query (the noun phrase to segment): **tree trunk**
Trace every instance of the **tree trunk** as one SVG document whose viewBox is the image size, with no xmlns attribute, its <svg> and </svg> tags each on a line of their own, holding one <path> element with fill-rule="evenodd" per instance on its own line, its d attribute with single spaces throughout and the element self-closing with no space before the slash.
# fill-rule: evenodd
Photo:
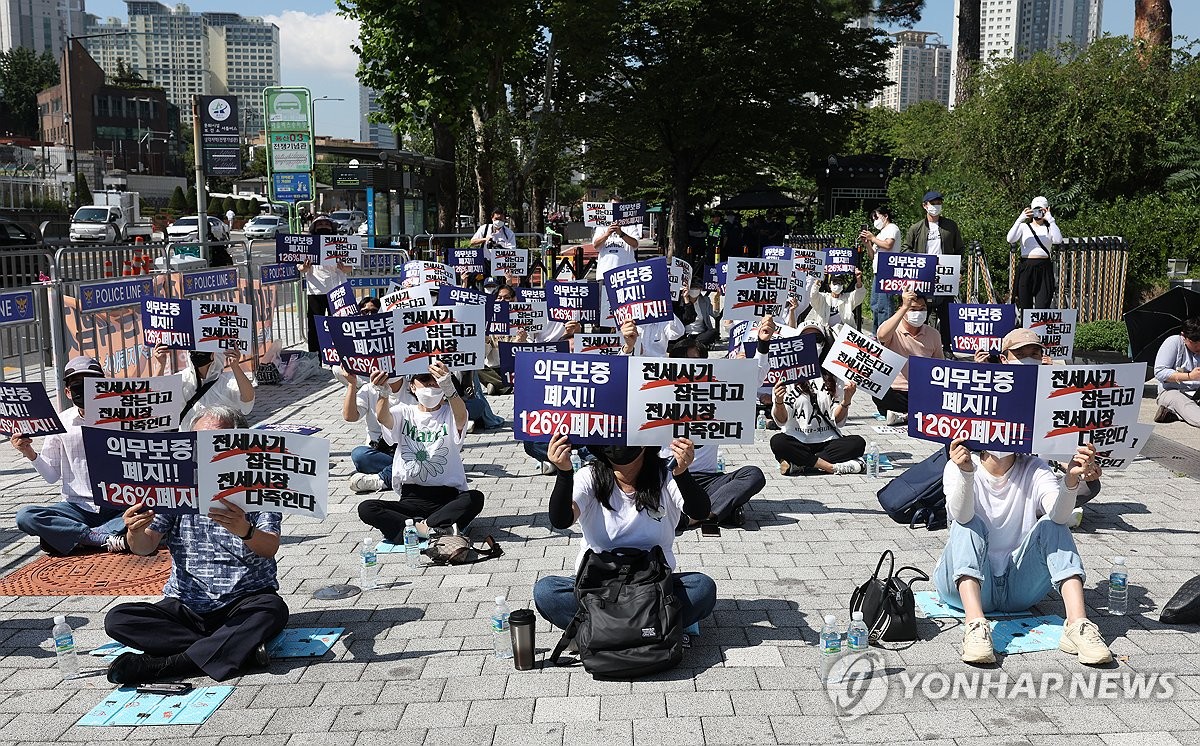
<svg viewBox="0 0 1200 746">
<path fill-rule="evenodd" d="M 1170 56 L 1161 50 L 1171 50 L 1172 40 L 1172 9 L 1170 0 L 1135 0 L 1134 38 L 1139 42 L 1139 55 L 1143 64 L 1153 64 L 1164 68 L 1169 65 Z"/>
<path fill-rule="evenodd" d="M 483 225 L 490 220 L 490 212 L 495 206 L 495 199 L 492 138 L 488 131 L 488 123 L 484 113 L 476 106 L 472 106 L 472 113 L 475 141 L 475 174 L 478 197 L 477 208 L 478 224 Z"/>
<path fill-rule="evenodd" d="M 671 257 L 677 255 L 685 257 L 688 238 L 687 231 L 687 216 L 688 198 L 693 177 L 690 171 L 684 164 L 676 163 L 673 170 L 672 189 L 669 202 L 670 210 L 668 225 L 669 239 L 667 243 L 666 256 Z"/>
<path fill-rule="evenodd" d="M 961 0 L 960 7 L 956 59 L 955 95 L 953 105 L 962 104 L 968 97 L 968 81 L 977 67 L 981 58 L 981 0 Z"/>
<path fill-rule="evenodd" d="M 457 210 L 458 206 L 457 197 L 456 138 L 452 127 L 435 120 L 432 126 L 434 145 L 434 157 L 450 162 L 450 167 L 436 169 L 436 191 L 438 218 L 437 233 L 456 233 Z"/>
<path fill-rule="evenodd" d="M 545 234 L 545 215 L 548 196 L 549 191 L 547 185 L 549 178 L 546 174 L 540 173 L 532 180 L 531 189 L 532 222 L 530 227 L 533 232 Z"/>
</svg>

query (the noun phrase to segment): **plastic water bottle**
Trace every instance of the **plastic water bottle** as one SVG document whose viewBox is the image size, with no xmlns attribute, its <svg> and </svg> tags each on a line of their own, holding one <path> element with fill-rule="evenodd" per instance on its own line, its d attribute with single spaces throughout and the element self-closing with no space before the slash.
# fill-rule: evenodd
<svg viewBox="0 0 1200 746">
<path fill-rule="evenodd" d="M 855 658 L 862 656 L 869 650 L 869 632 L 863 617 L 863 611 L 854 611 L 846 633 L 846 640 L 847 654 Z"/>
<path fill-rule="evenodd" d="M 765 430 L 767 426 L 767 420 L 765 412 L 760 411 L 756 423 L 756 429 L 761 430 Z"/>
<path fill-rule="evenodd" d="M 878 478 L 880 471 L 880 450 L 877 442 L 871 441 L 868 447 L 868 451 L 866 457 L 867 476 L 871 478 Z"/>
<path fill-rule="evenodd" d="M 1109 613 L 1113 615 L 1125 615 L 1127 611 L 1128 595 L 1127 584 L 1128 572 L 1124 557 L 1118 556 L 1113 558 L 1113 564 L 1110 571 L 1108 605 Z"/>
<path fill-rule="evenodd" d="M 582 467 L 582 461 L 577 451 L 572 450 L 570 459 L 573 472 L 578 472 Z"/>
<path fill-rule="evenodd" d="M 64 680 L 77 678 L 79 674 L 79 665 L 76 652 L 72 629 L 68 623 L 65 616 L 60 615 L 54 617 L 54 625 L 52 631 L 53 640 L 57 657 L 58 668 Z"/>
<path fill-rule="evenodd" d="M 509 629 L 509 618 L 510 610 L 506 601 L 506 597 L 502 595 L 495 598 L 495 606 L 492 612 L 490 622 L 494 646 L 494 654 L 496 659 L 509 659 L 513 657 L 512 644 Z"/>
<path fill-rule="evenodd" d="M 827 683 L 836 683 L 837 680 L 833 671 L 834 666 L 842 654 L 842 645 L 841 632 L 838 628 L 836 616 L 831 614 L 824 617 L 824 624 L 820 636 L 820 681 Z"/>
<path fill-rule="evenodd" d="M 416 568 L 420 566 L 419 555 L 420 557 L 419 542 L 419 537 L 413 519 L 406 519 L 403 535 L 403 540 L 407 565 L 411 568 Z"/>
<path fill-rule="evenodd" d="M 379 568 L 378 564 L 375 537 L 371 534 L 367 534 L 363 537 L 360 549 L 360 588 L 364 591 L 373 590 L 378 587 L 378 580 Z"/>
<path fill-rule="evenodd" d="M 717 463 L 717 473 L 725 473 L 725 469 L 726 467 L 725 463 L 724 456 L 718 452 Z"/>
</svg>

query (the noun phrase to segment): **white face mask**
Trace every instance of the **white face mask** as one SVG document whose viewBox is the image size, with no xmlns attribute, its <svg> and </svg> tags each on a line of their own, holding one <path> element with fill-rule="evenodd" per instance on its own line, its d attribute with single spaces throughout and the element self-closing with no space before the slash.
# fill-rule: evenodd
<svg viewBox="0 0 1200 746">
<path fill-rule="evenodd" d="M 985 450 L 982 452 L 989 455 L 993 458 L 999 460 L 1014 456 L 1014 454 L 1009 452 L 1003 452 L 997 451 Z"/>
<path fill-rule="evenodd" d="M 830 289 L 832 294 L 836 295 L 840 295 L 845 289 L 844 285 L 838 284 L 831 284 Z"/>
<path fill-rule="evenodd" d="M 427 409 L 431 409 L 435 408 L 441 404 L 444 398 L 444 394 L 440 389 L 432 388 L 418 388 L 414 390 L 414 394 L 419 404 Z"/>
<path fill-rule="evenodd" d="M 881 230 L 884 226 L 886 224 L 884 218 L 876 218 L 873 223 L 875 230 Z"/>
<path fill-rule="evenodd" d="M 1007 364 L 1028 365 L 1040 365 L 1041 361 L 1040 357 L 1026 358 L 1018 358 L 1014 359 L 1010 357 L 1006 359 Z"/>
<path fill-rule="evenodd" d="M 923 310 L 914 310 L 906 313 L 906 320 L 910 325 L 919 327 L 924 324 L 928 316 L 928 312 Z"/>
<path fill-rule="evenodd" d="M 504 226 L 504 220 L 493 220 L 493 227 L 496 229 L 502 229 Z"/>
<path fill-rule="evenodd" d="M 702 290 L 693 288 L 694 289 L 689 289 L 688 294 L 688 298 L 695 299 L 699 297 Z"/>
<path fill-rule="evenodd" d="M 926 210 L 929 216 L 933 217 L 937 217 L 941 215 L 943 205 L 940 205 L 931 204 L 926 206 Z"/>
</svg>

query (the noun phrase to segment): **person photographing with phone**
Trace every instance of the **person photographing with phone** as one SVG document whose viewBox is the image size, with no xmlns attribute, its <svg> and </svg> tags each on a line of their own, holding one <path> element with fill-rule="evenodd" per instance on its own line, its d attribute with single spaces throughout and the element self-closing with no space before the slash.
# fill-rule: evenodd
<svg viewBox="0 0 1200 746">
<path fill-rule="evenodd" d="M 1007 235 L 1007 242 L 1019 245 L 1021 257 L 1016 273 L 1016 305 L 1022 309 L 1050 309 L 1055 291 L 1055 275 L 1050 253 L 1053 245 L 1062 243 L 1063 237 L 1045 197 L 1037 196 L 1019 215 Z"/>
</svg>

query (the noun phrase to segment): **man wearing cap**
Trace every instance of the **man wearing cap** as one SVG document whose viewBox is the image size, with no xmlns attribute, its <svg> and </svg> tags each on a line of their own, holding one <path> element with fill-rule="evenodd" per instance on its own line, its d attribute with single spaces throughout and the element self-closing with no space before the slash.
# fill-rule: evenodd
<svg viewBox="0 0 1200 746">
<path fill-rule="evenodd" d="M 1005 335 L 1001 343 L 1000 362 L 1011 364 L 1037 365 L 1042 364 L 1048 365 L 1053 364 L 1053 360 L 1045 354 L 1042 342 L 1035 332 L 1026 328 L 1016 328 Z M 989 362 L 990 354 L 988 350 L 976 350 L 973 361 L 981 363 Z"/>
<path fill-rule="evenodd" d="M 97 506 L 93 500 L 93 492 L 82 440 L 84 397 L 84 380 L 89 377 L 104 377 L 104 372 L 97 360 L 81 356 L 73 359 L 66 365 L 63 375 L 64 391 L 73 405 L 59 413 L 66 433 L 47 436 L 40 454 L 34 451 L 30 437 L 14 433 L 10 441 L 19 453 L 32 462 L 35 470 L 49 483 L 61 482 L 63 501 L 49 506 L 24 506 L 16 512 L 16 525 L 22 532 L 40 538 L 42 549 L 52 554 L 67 555 L 80 546 L 104 548 L 111 552 L 127 551 L 121 510 Z"/>
<path fill-rule="evenodd" d="M 1050 251 L 1053 245 L 1062 243 L 1063 237 L 1049 208 L 1047 199 L 1041 195 L 1033 199 L 1029 207 L 1024 208 L 1007 235 L 1008 242 L 1020 246 L 1021 259 L 1017 267 L 1015 284 L 1016 304 L 1021 309 L 1031 308 L 1040 309 L 1050 308 L 1055 288 L 1055 280 Z"/>
<path fill-rule="evenodd" d="M 1155 359 L 1154 374 L 1160 385 L 1161 391 L 1157 398 L 1158 409 L 1153 421 L 1160 423 L 1168 423 L 1181 420 L 1194 427 L 1200 427 L 1200 404 L 1195 400 L 1200 393 L 1200 316 L 1184 320 L 1180 334 L 1168 337 L 1161 345 Z"/>
<path fill-rule="evenodd" d="M 950 219 L 942 216 L 943 196 L 939 191 L 929 191 L 924 195 L 922 205 L 926 214 L 924 219 L 910 226 L 903 240 L 901 250 L 905 252 L 941 255 L 961 255 L 965 246 L 957 224 Z M 931 309 L 937 318 L 943 350 L 949 350 L 951 346 L 948 304 L 952 299 L 943 297 L 932 300 Z"/>
<path fill-rule="evenodd" d="M 928 315 L 928 304 L 926 298 L 909 289 L 903 292 L 901 304 L 896 313 L 879 326 L 878 341 L 887 348 L 907 358 L 914 357 L 943 358 L 942 344 L 937 332 L 927 325 Z M 887 416 L 887 424 L 892 425 L 903 423 L 907 416 L 909 399 L 908 360 L 894 380 L 891 388 L 881 397 L 873 399 L 880 414 Z"/>
</svg>

